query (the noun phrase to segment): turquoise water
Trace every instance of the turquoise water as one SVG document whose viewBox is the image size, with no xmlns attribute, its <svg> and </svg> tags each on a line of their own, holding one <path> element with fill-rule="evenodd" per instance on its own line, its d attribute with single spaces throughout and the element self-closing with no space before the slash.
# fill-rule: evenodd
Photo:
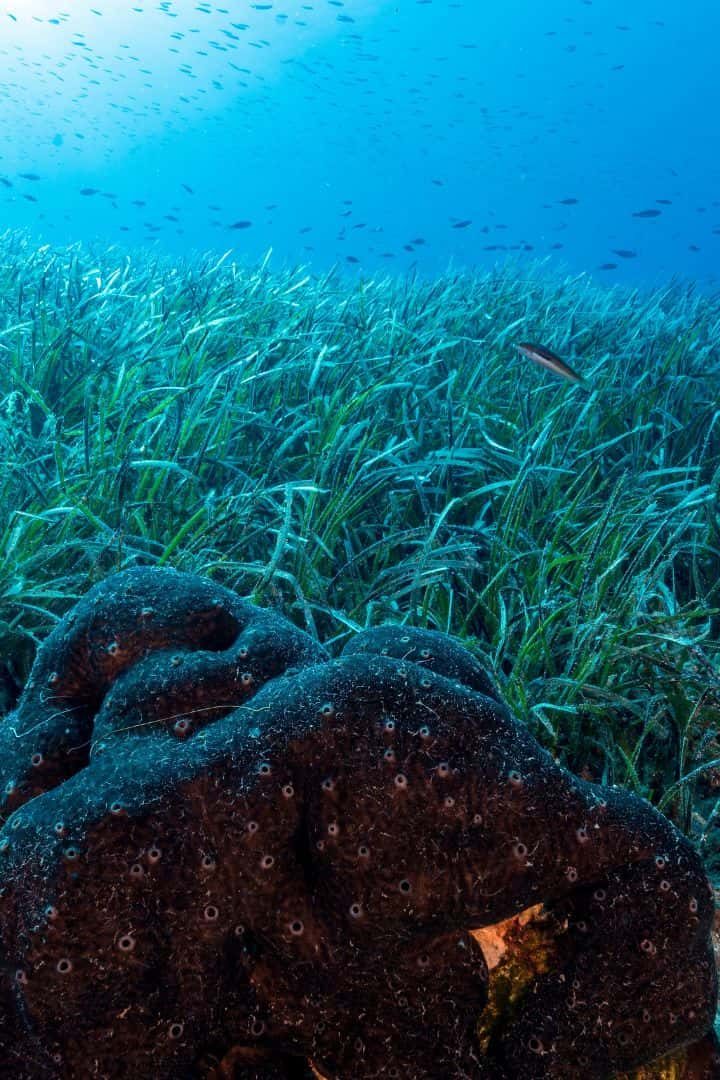
<svg viewBox="0 0 720 1080">
<path fill-rule="evenodd" d="M 434 276 L 449 266 L 488 266 L 510 254 L 521 259 L 545 258 L 561 272 L 593 274 L 601 281 L 655 285 L 676 276 L 716 286 L 720 232 L 720 170 L 714 52 L 720 31 L 720 7 L 712 0 L 679 5 L 668 0 L 503 0 L 502 5 L 469 0 L 338 0 L 210 3 L 130 0 L 10 0 L 0 6 L 0 208 L 5 226 L 27 228 L 39 242 L 97 241 L 183 252 L 232 249 L 238 259 L 258 260 L 272 246 L 274 264 L 303 262 L 320 271 L 339 264 L 350 273 L 408 270 Z"/>
</svg>

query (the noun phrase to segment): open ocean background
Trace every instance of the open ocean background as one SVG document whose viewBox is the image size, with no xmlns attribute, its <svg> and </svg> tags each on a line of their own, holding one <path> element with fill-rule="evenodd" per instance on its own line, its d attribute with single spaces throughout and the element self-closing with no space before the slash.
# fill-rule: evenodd
<svg viewBox="0 0 720 1080">
<path fill-rule="evenodd" d="M 41 242 L 98 241 L 134 247 L 151 244 L 171 253 L 231 249 L 238 260 L 257 261 L 272 246 L 274 266 L 301 262 L 320 272 L 339 264 L 352 273 L 408 270 L 430 277 L 452 266 L 486 268 L 508 256 L 548 260 L 549 269 L 592 275 L 602 282 L 654 286 L 676 277 L 716 289 L 720 248 L 720 149 L 716 63 L 720 8 L 715 0 L 546 0 L 541 4 L 523 0 L 314 0 L 310 3 L 170 0 L 13 0 L 0 4 L 0 209 L 4 227 L 23 227 Z"/>
</svg>

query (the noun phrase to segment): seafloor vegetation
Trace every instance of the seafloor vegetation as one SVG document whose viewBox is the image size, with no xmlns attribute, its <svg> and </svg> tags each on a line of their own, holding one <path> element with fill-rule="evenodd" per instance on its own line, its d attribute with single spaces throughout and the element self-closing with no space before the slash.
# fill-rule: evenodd
<svg viewBox="0 0 720 1080">
<path fill-rule="evenodd" d="M 0 649 L 6 660 L 2 689 L 8 706 L 26 675 L 36 646 L 66 609 L 103 575 L 139 562 L 201 572 L 284 613 L 332 645 L 360 626 L 399 621 L 458 634 L 488 660 L 512 709 L 564 763 L 589 778 L 624 785 L 648 797 L 695 837 L 713 872 L 720 863 L 714 825 L 720 796 L 720 402 L 720 302 L 677 282 L 655 293 L 601 288 L 584 276 L 558 280 L 542 266 L 506 265 L 487 274 L 449 273 L 439 279 L 315 277 L 304 270 L 244 269 L 217 255 L 179 264 L 148 253 L 36 246 L 20 233 L 0 237 Z M 516 353 L 513 342 L 537 340 L 571 361 L 590 386 L 573 386 Z"/>
</svg>

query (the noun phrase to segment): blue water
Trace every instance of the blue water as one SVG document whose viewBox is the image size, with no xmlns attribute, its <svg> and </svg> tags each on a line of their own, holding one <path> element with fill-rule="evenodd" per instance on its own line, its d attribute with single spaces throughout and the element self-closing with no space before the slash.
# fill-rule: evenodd
<svg viewBox="0 0 720 1080">
<path fill-rule="evenodd" d="M 239 259 L 254 261 L 272 247 L 274 264 L 304 262 L 319 272 L 338 264 L 353 274 L 411 268 L 432 276 L 448 267 L 489 266 L 505 258 L 546 258 L 560 273 L 590 273 L 602 281 L 653 285 L 677 276 L 716 288 L 720 263 L 720 98 L 715 71 L 720 15 L 718 0 L 501 0 L 333 0 L 211 3 L 128 0 L 11 0 L 0 5 L 0 206 L 5 227 L 25 227 L 40 242 L 97 241 L 133 248 L 150 245 L 171 253 L 232 249 Z"/>
</svg>

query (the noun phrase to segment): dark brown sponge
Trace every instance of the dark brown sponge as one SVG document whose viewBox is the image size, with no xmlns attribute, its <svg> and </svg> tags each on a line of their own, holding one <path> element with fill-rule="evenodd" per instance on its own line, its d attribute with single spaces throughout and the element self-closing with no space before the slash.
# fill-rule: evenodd
<svg viewBox="0 0 720 1080">
<path fill-rule="evenodd" d="M 709 935 L 713 902 L 699 858 L 681 832 L 643 800 L 620 790 L 589 784 L 564 771 L 506 711 L 488 675 L 470 653 L 444 635 L 390 626 L 358 634 L 337 659 L 278 614 L 264 611 L 205 580 L 168 570 L 136 569 L 112 576 L 82 599 L 42 645 L 19 706 L 0 727 L 0 776 L 7 819 L 0 833 L 0 1075 L 19 1078 L 126 1077 L 148 1080 L 222 1075 L 253 1077 L 306 1076 L 311 1062 L 324 1076 L 348 1080 L 395 1076 L 404 1080 L 605 1078 L 707 1035 L 715 1012 L 716 980 Z M 472 931 L 540 902 L 568 923 L 564 965 L 536 979 L 516 1013 L 481 1055 L 474 1028 L 487 999 L 487 966 Z"/>
</svg>

